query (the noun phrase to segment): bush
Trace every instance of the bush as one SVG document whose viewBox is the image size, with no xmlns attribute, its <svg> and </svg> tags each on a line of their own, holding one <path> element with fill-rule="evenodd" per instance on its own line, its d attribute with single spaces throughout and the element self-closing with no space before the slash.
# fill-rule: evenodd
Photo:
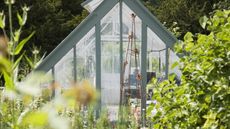
<svg viewBox="0 0 230 129">
<path fill-rule="evenodd" d="M 187 33 L 184 38 L 184 41 L 176 46 L 176 50 L 181 57 L 179 64 L 182 72 L 181 83 L 180 87 L 176 85 L 173 76 L 168 78 L 170 79 L 158 84 L 153 80 L 152 84 L 155 86 L 153 98 L 157 103 L 148 109 L 148 114 L 154 124 L 154 129 L 163 128 L 206 128 L 211 128 L 230 129 L 230 86 L 229 88 L 230 73 L 230 10 L 225 10 L 223 11 L 217 10 L 211 18 L 203 17 L 200 21 L 202 27 L 212 32 L 208 35 L 200 34 L 193 35 L 192 33 Z M 156 110 L 154 114 L 152 112 Z"/>
</svg>

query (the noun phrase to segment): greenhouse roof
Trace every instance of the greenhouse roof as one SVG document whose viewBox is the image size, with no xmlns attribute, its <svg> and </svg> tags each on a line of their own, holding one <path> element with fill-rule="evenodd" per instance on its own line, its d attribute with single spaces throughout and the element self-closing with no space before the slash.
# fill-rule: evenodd
<svg viewBox="0 0 230 129">
<path fill-rule="evenodd" d="M 54 50 L 54 51 L 49 54 L 44 60 L 37 68 L 38 69 L 35 70 L 48 72 L 52 67 L 76 45 L 82 38 L 85 35 L 98 23 L 100 24 L 100 20 L 116 5 L 120 2 L 122 2 L 126 4 L 129 8 L 133 10 L 133 11 L 144 23 L 147 26 L 165 43 L 168 48 L 173 48 L 174 43 L 178 40 L 159 22 L 159 21 L 151 12 L 147 10 L 143 4 L 138 0 L 88 0 L 81 5 L 86 6 L 88 6 L 90 11 L 92 11 L 86 19 L 82 21 L 82 23 L 71 32 Z M 97 3 L 94 6 L 93 3 Z"/>
<path fill-rule="evenodd" d="M 84 8 L 90 12 L 92 12 L 104 1 L 102 0 L 87 0 L 81 4 Z"/>
</svg>

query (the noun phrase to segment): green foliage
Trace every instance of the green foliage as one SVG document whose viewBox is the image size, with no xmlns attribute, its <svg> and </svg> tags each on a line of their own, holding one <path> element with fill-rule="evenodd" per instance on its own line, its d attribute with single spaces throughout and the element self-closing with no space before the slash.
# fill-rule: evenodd
<svg viewBox="0 0 230 129">
<path fill-rule="evenodd" d="M 16 55 L 18 55 L 23 48 L 24 46 L 31 38 L 35 33 L 36 32 L 32 32 L 28 37 L 24 39 L 17 45 L 13 54 Z"/>
<path fill-rule="evenodd" d="M 35 45 L 43 48 L 42 50 L 41 48 L 41 53 L 45 53 L 45 52 L 49 53 L 78 25 L 88 14 L 83 8 L 80 4 L 84 1 L 82 0 L 32 0 L 34 1 L 28 0 L 19 0 L 14 4 L 13 9 L 17 10 L 17 9 L 21 8 L 21 6 L 25 4 L 29 6 L 30 8 L 29 17 L 26 19 L 28 20 L 27 25 L 25 28 L 24 34 L 28 35 L 34 31 L 32 30 L 36 30 L 36 34 L 34 36 L 31 40 L 31 42 Z M 26 45 L 26 48 L 29 49 L 31 45 Z"/>
<path fill-rule="evenodd" d="M 42 50 L 41 48 L 41 53 L 45 53 L 45 52 L 49 53 L 79 24 L 88 14 L 86 10 L 85 11 L 81 5 L 81 3 L 85 0 L 32 0 L 34 1 L 28 0 L 17 0 L 12 6 L 12 10 L 13 14 L 19 14 L 12 20 L 20 19 L 20 24 L 22 24 L 24 19 L 28 20 L 27 21 L 26 26 L 24 26 L 24 30 L 22 36 L 25 37 L 30 34 L 35 30 L 36 30 L 36 34 L 31 38 L 30 42 L 37 46 L 44 48 Z M 28 15 L 30 15 L 30 17 L 24 17 L 24 12 L 20 10 L 23 5 L 25 5 L 25 4 L 29 6 L 29 12 L 27 11 Z M 2 0 L 1 2 L 0 0 L 0 18 L 1 20 L 1 13 L 3 9 L 5 13 L 6 11 L 7 13 L 7 7 Z M 17 27 L 18 26 L 20 25 L 13 21 L 13 26 Z M 29 49 L 31 45 L 25 45 L 26 49 Z M 0 19 L 0 27 L 2 25 Z M 9 23 L 6 23 L 6 27 L 7 25 Z M 30 52 L 27 52 L 27 56 L 28 54 Z M 9 28 L 5 29 L 9 30 Z"/>
<path fill-rule="evenodd" d="M 12 7 L 14 3 L 14 1 L 5 1 L 7 4 L 9 8 L 8 9 L 8 15 L 6 14 L 2 11 L 0 14 L 0 30 L 4 33 L 0 35 L 1 36 L 0 49 L 0 56 L 2 65 L 0 69 L 1 69 L 0 78 L 0 84 L 1 86 L 5 85 L 7 89 L 8 88 L 11 87 L 10 89 L 14 88 L 13 84 L 9 83 L 7 82 L 9 81 L 4 82 L 7 84 L 2 84 L 2 77 L 6 80 L 12 79 L 15 83 L 18 79 L 18 72 L 20 68 L 20 63 L 23 58 L 24 54 L 25 56 L 25 51 L 22 50 L 25 46 L 33 36 L 36 32 L 32 32 L 29 36 L 21 36 L 22 34 L 22 30 L 25 25 L 27 21 L 27 16 L 29 9 L 27 6 L 23 6 L 21 10 L 22 10 L 22 15 L 18 12 L 17 12 L 15 17 L 17 17 L 17 26 L 16 24 L 14 28 L 13 26 L 13 22 L 14 16 L 12 9 Z M 10 21 L 7 25 L 6 21 Z M 27 38 L 22 39 L 20 38 L 25 37 Z M 6 65 L 5 69 L 4 65 Z"/>
<path fill-rule="evenodd" d="M 198 34 L 194 35 L 191 33 L 187 33 L 184 38 L 184 41 L 176 46 L 176 50 L 178 54 L 183 55 L 180 60 L 180 67 L 182 72 L 181 83 L 179 86 L 175 84 L 175 77 L 172 76 L 167 80 L 159 84 L 155 82 L 151 84 L 154 86 L 154 92 L 153 99 L 157 101 L 157 103 L 150 106 L 148 113 L 156 129 L 171 128 L 202 128 L 206 129 L 213 128 L 227 129 L 230 128 L 230 81 L 229 77 L 230 77 L 230 38 L 230 10 L 223 10 L 225 11 L 216 10 L 212 18 L 200 20 L 203 27 L 205 26 L 210 31 L 210 34 Z"/>
<path fill-rule="evenodd" d="M 32 55 L 33 53 L 32 57 L 26 56 L 25 55 L 26 64 L 27 62 L 29 66 L 33 69 L 34 69 L 42 62 L 45 57 L 45 53 L 41 58 L 40 56 L 40 52 L 41 50 L 35 46 L 33 46 L 32 51 Z"/>
<path fill-rule="evenodd" d="M 207 16 L 216 9 L 228 9 L 230 6 L 230 1 L 228 0 L 142 0 L 144 1 L 146 6 L 162 23 L 166 22 L 165 26 L 178 37 L 182 40 L 183 37 L 188 31 L 194 33 L 210 33 L 207 30 L 202 28 L 199 23 L 200 17 L 204 16 L 205 15 Z M 175 33 L 173 29 L 171 29 L 174 23 L 177 23 L 176 27 L 179 29 L 180 34 L 176 33 Z"/>
<path fill-rule="evenodd" d="M 1 12 L 0 15 L 0 27 L 1 29 L 5 28 L 5 17 L 3 12 Z"/>
</svg>

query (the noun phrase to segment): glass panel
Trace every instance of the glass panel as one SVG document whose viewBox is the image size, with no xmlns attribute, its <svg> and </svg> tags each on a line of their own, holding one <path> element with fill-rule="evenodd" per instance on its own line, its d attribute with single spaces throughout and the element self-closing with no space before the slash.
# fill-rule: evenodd
<svg viewBox="0 0 230 129">
<path fill-rule="evenodd" d="M 107 107 L 106 108 L 108 109 L 110 116 L 110 120 L 114 120 L 118 118 L 118 110 L 120 99 L 120 35 L 119 14 L 119 4 L 117 4 L 101 21 L 101 73 L 101 95 L 102 105 Z"/>
<path fill-rule="evenodd" d="M 86 80 L 90 81 L 95 87 L 95 81 L 96 65 L 95 54 L 96 56 L 95 49 L 95 28 L 92 28 L 76 45 L 76 61 L 77 79 L 75 80 L 79 81 Z"/>
<path fill-rule="evenodd" d="M 117 105 L 119 104 L 120 84 L 120 45 L 120 40 L 119 31 L 120 33 L 119 27 L 120 29 L 119 22 L 119 4 L 117 4 L 101 21 L 101 62 L 102 68 L 101 75 L 102 81 L 101 79 L 102 87 L 101 93 L 102 97 L 102 105 Z"/>
<path fill-rule="evenodd" d="M 148 27 L 147 32 L 147 70 L 148 74 L 147 77 L 147 81 L 150 81 L 151 78 L 155 77 L 159 79 L 163 79 L 165 75 L 166 65 L 166 46 L 164 42 L 150 29 Z"/>
<path fill-rule="evenodd" d="M 140 75 L 141 55 L 141 42 L 142 22 L 140 18 L 124 3 L 122 8 L 123 10 L 123 28 L 122 32 L 123 38 L 123 63 L 124 61 L 123 67 L 123 71 L 122 76 L 124 80 L 124 86 L 125 90 L 125 94 L 128 92 L 131 96 L 131 98 L 140 98 L 140 81 L 137 82 L 137 76 Z M 126 101 L 127 103 L 126 95 L 125 97 L 123 93 L 123 100 L 121 101 Z"/>
<path fill-rule="evenodd" d="M 74 80 L 73 73 L 74 69 L 73 71 L 73 49 L 71 49 L 55 66 L 55 81 L 61 85 L 61 87 L 65 88 L 69 87 Z"/>
<path fill-rule="evenodd" d="M 134 14 L 136 16 L 135 21 L 136 39 L 137 42 L 141 42 L 141 37 L 142 37 L 141 35 L 142 31 L 141 26 L 142 28 L 142 23 L 141 19 L 137 16 L 136 15 L 124 2 L 123 4 L 123 8 L 122 6 L 123 14 L 123 37 L 124 41 L 128 42 L 128 35 L 131 33 L 132 29 L 132 14 Z"/>
</svg>

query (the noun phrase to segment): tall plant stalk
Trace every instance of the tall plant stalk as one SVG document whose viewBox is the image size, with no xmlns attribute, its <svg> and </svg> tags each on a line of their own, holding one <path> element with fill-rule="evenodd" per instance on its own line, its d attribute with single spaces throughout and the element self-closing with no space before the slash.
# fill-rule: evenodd
<svg viewBox="0 0 230 129">
<path fill-rule="evenodd" d="M 15 48 L 15 43 L 13 41 L 13 32 L 12 17 L 12 3 L 11 2 L 13 1 L 9 0 L 8 1 L 8 10 L 9 22 L 10 36 L 10 43 L 14 44 L 13 45 L 13 52 Z M 15 113 L 14 108 L 15 108 L 14 101 L 12 101 L 11 104 L 11 112 L 13 117 L 12 118 L 12 123 L 16 124 L 15 123 L 15 120 L 16 122 L 14 115 L 15 117 Z M 14 55 L 13 55 L 9 58 L 11 58 L 11 62 L 14 63 Z M 14 80 L 14 76 L 12 76 L 11 75 L 12 80 Z M 12 75 L 13 75 L 13 70 L 11 74 Z"/>
<path fill-rule="evenodd" d="M 10 36 L 10 42 L 14 44 L 13 45 L 13 52 L 15 48 L 15 43 L 13 43 L 13 27 L 12 24 L 12 5 L 11 0 L 9 0 L 8 3 L 8 10 L 9 22 Z M 14 55 L 12 55 L 11 58 L 11 62 L 14 62 Z"/>
</svg>

